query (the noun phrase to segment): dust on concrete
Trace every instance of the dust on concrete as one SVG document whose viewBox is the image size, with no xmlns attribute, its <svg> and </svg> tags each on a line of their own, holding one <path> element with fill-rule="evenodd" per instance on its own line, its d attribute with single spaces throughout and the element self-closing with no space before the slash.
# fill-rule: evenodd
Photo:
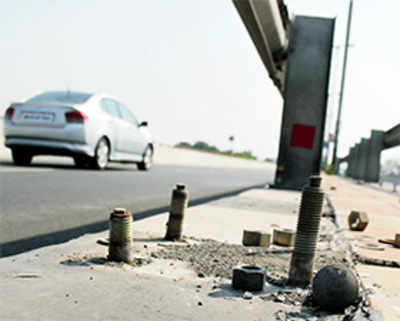
<svg viewBox="0 0 400 321">
<path fill-rule="evenodd" d="M 66 255 L 60 260 L 60 264 L 70 266 L 85 266 L 89 267 L 95 265 L 100 265 L 110 267 L 123 267 L 127 265 L 133 267 L 140 267 L 144 265 L 150 264 L 153 260 L 150 258 L 140 257 L 136 257 L 132 263 L 118 262 L 110 261 L 104 256 L 99 256 L 95 254 L 86 254 L 75 253 Z"/>
<path fill-rule="evenodd" d="M 301 289 L 287 287 L 287 277 L 293 248 L 273 245 L 269 248 L 250 247 L 222 242 L 211 239 L 184 238 L 182 242 L 168 242 L 150 235 L 145 235 L 135 241 L 135 260 L 128 270 L 142 271 L 169 277 L 176 281 L 185 270 L 192 273 L 187 275 L 187 277 L 199 282 L 203 280 L 213 280 L 213 285 L 209 297 L 220 296 L 237 300 L 260 300 L 285 305 L 291 312 L 282 310 L 275 315 L 275 320 L 324 320 L 328 321 L 343 320 L 353 320 L 356 315 L 359 320 L 369 320 L 363 317 L 368 314 L 368 302 L 364 299 L 366 292 L 361 288 L 361 296 L 356 305 L 339 314 L 330 314 L 321 310 L 313 303 L 312 298 L 311 288 Z M 335 224 L 330 215 L 322 218 L 317 252 L 314 267 L 314 274 L 326 265 L 340 263 L 352 268 L 353 264 L 350 249 L 341 232 Z M 267 286 L 269 290 L 245 296 L 243 292 L 233 290 L 230 285 L 233 267 L 240 264 L 255 265 L 265 267 L 267 272 Z M 60 263 L 67 266 L 89 266 L 100 265 L 111 268 L 123 268 L 127 266 L 125 263 L 109 262 L 104 254 L 106 252 L 103 246 L 103 255 L 99 255 L 99 251 L 85 254 L 75 253 L 65 255 L 61 258 Z"/>
<path fill-rule="evenodd" d="M 167 259 L 187 262 L 196 273 L 200 276 L 220 277 L 227 279 L 232 279 L 232 268 L 240 264 L 263 266 L 267 272 L 267 279 L 270 283 L 278 285 L 284 285 L 289 271 L 289 266 L 293 248 L 273 245 L 269 248 L 253 247 L 246 247 L 242 245 L 226 243 L 210 239 L 200 239 L 190 238 L 190 240 L 195 240 L 195 243 L 181 244 L 167 244 L 150 254 L 154 259 Z M 316 255 L 314 273 L 326 265 L 340 263 L 345 265 L 350 263 L 346 255 L 341 248 L 336 251 L 332 249 L 331 243 L 333 241 L 330 228 L 325 227 L 321 232 L 318 246 L 319 250 Z M 327 220 L 324 225 L 332 224 Z"/>
</svg>

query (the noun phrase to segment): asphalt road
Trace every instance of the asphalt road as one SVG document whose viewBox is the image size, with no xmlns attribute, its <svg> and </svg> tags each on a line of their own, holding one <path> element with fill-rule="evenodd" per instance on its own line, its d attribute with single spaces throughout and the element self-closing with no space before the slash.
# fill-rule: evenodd
<svg viewBox="0 0 400 321">
<path fill-rule="evenodd" d="M 8 256 L 46 245 L 59 243 L 89 232 L 97 232 L 108 228 L 108 215 L 114 207 L 125 207 L 133 213 L 136 221 L 168 210 L 172 188 L 179 182 L 187 183 L 190 194 L 190 206 L 221 197 L 235 194 L 242 190 L 272 182 L 273 172 L 267 169 L 232 169 L 168 166 L 155 165 L 150 172 L 140 172 L 131 165 L 114 165 L 102 172 L 75 169 L 71 163 L 59 162 L 50 164 L 37 163 L 30 167 L 16 167 L 9 161 L 1 161 L 0 166 L 0 245 L 0 257 Z"/>
</svg>

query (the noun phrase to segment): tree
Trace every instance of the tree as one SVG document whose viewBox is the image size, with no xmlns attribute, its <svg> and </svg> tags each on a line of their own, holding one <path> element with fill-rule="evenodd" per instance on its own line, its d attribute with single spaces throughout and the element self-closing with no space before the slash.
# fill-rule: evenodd
<svg viewBox="0 0 400 321">
<path fill-rule="evenodd" d="M 396 160 L 386 160 L 382 166 L 382 167 L 381 171 L 383 176 L 399 176 L 400 174 L 400 161 Z"/>
<path fill-rule="evenodd" d="M 178 147 L 181 147 L 188 148 L 192 147 L 190 143 L 186 142 L 181 142 L 176 145 L 174 146 Z"/>
</svg>

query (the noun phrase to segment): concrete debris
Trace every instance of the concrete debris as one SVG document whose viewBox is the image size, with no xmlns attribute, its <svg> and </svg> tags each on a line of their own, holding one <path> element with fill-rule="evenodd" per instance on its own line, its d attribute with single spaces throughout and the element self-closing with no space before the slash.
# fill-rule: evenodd
<svg viewBox="0 0 400 321">
<path fill-rule="evenodd" d="M 202 273 L 206 276 L 217 277 L 228 279 L 232 279 L 232 269 L 240 263 L 242 265 L 256 265 L 267 269 L 266 276 L 267 282 L 273 285 L 281 287 L 286 285 L 288 272 L 288 263 L 290 259 L 292 251 L 288 249 L 276 248 L 266 249 L 262 249 L 258 247 L 245 247 L 242 245 L 225 243 L 209 239 L 196 239 L 194 243 L 188 244 L 183 246 L 179 244 L 169 244 L 150 253 L 152 258 L 174 260 L 188 262 L 192 267 L 196 273 Z M 318 252 L 315 262 L 316 268 L 319 269 L 328 264 L 340 263 L 343 262 L 344 251 L 341 249 L 337 252 L 329 250 Z"/>
<path fill-rule="evenodd" d="M 243 299 L 247 300 L 251 300 L 253 298 L 253 294 L 250 292 L 246 291 L 245 293 L 244 291 L 243 298 Z"/>
<path fill-rule="evenodd" d="M 278 321 L 287 321 L 287 319 L 285 311 L 280 310 L 276 312 L 275 315 L 275 319 Z"/>
<path fill-rule="evenodd" d="M 261 299 L 265 301 L 269 301 L 286 304 L 287 305 L 292 305 L 299 306 L 303 304 L 309 294 L 309 290 L 305 290 L 299 289 L 299 291 L 295 290 L 284 290 L 260 296 Z"/>
</svg>

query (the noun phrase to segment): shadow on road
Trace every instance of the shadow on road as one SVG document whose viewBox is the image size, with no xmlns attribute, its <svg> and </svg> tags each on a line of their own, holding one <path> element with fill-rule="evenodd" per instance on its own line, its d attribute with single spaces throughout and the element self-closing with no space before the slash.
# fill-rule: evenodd
<svg viewBox="0 0 400 321">
<path fill-rule="evenodd" d="M 19 166 L 15 165 L 12 161 L 0 161 L 0 166 L 12 168 L 35 169 L 44 169 L 46 168 L 55 169 L 70 170 L 83 171 L 98 172 L 98 170 L 87 168 L 79 168 L 72 164 L 67 164 L 45 163 L 34 163 L 28 166 Z M 108 172 L 109 171 L 138 171 L 136 167 L 132 164 L 123 165 L 119 165 L 110 164 L 104 171 Z"/>
<path fill-rule="evenodd" d="M 109 220 L 104 220 L 90 224 L 55 232 L 27 238 L 5 243 L 0 245 L 0 258 L 18 254 L 38 248 L 50 245 L 63 243 L 88 233 L 95 233 L 104 231 L 108 229 Z M 251 189 L 260 188 L 264 188 L 268 183 L 245 187 L 227 192 L 195 199 L 189 201 L 189 207 L 199 205 L 226 197 L 231 197 Z M 169 211 L 169 206 L 170 205 L 147 210 L 140 212 L 134 214 L 134 220 L 136 221 L 148 218 Z"/>
</svg>

